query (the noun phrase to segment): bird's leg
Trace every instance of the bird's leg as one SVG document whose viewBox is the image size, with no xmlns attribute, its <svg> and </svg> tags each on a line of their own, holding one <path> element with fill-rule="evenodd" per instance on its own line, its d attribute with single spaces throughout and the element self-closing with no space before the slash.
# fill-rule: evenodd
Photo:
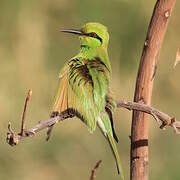
<svg viewBox="0 0 180 180">
<path fill-rule="evenodd" d="M 65 119 L 69 118 L 73 118 L 75 115 L 75 113 L 70 109 L 68 109 L 64 111 L 63 110 L 64 116 Z M 47 142 L 50 138 L 52 131 L 53 127 L 55 124 L 56 123 L 52 124 L 52 125 L 48 127 L 46 140 Z M 53 112 L 50 117 L 51 118 L 53 118 L 59 116 L 60 113 L 58 112 Z"/>
<path fill-rule="evenodd" d="M 46 141 L 48 141 L 49 140 L 53 129 L 54 124 L 52 124 L 52 125 L 48 127 Z M 59 112 L 53 112 L 50 117 L 51 118 L 53 118 L 59 115 Z"/>
</svg>

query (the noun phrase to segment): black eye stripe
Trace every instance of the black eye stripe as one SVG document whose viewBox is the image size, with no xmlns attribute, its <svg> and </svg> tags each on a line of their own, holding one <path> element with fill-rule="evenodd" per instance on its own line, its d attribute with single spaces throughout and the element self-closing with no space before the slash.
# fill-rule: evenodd
<svg viewBox="0 0 180 180">
<path fill-rule="evenodd" d="M 101 38 L 94 32 L 89 33 L 85 34 L 90 37 L 98 39 L 102 44 L 102 38 Z"/>
</svg>

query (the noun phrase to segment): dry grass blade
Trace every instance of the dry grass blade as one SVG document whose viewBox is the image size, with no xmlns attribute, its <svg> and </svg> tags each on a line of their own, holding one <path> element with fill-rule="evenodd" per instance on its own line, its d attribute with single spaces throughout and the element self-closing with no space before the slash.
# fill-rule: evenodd
<svg viewBox="0 0 180 180">
<path fill-rule="evenodd" d="M 176 59 L 174 65 L 174 69 L 176 66 L 180 61 L 180 47 L 179 47 L 176 54 Z"/>
</svg>

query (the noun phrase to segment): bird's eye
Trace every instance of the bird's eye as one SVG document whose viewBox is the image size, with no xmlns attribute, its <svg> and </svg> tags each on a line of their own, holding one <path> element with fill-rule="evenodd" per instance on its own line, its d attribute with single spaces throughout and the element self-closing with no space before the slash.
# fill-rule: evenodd
<svg viewBox="0 0 180 180">
<path fill-rule="evenodd" d="M 89 35 L 92 37 L 97 38 L 97 34 L 95 32 L 91 32 Z"/>
</svg>

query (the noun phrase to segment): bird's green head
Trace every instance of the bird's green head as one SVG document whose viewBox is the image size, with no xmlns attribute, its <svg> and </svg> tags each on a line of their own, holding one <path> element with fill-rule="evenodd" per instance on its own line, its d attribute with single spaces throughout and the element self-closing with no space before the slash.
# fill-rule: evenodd
<svg viewBox="0 0 180 180">
<path fill-rule="evenodd" d="M 94 48 L 102 47 L 107 48 L 109 39 L 109 35 L 106 27 L 103 25 L 99 23 L 90 22 L 82 26 L 83 27 L 79 30 L 71 29 L 65 29 L 61 31 L 64 32 L 71 33 L 79 35 L 80 39 L 81 47 L 85 47 Z"/>
</svg>

